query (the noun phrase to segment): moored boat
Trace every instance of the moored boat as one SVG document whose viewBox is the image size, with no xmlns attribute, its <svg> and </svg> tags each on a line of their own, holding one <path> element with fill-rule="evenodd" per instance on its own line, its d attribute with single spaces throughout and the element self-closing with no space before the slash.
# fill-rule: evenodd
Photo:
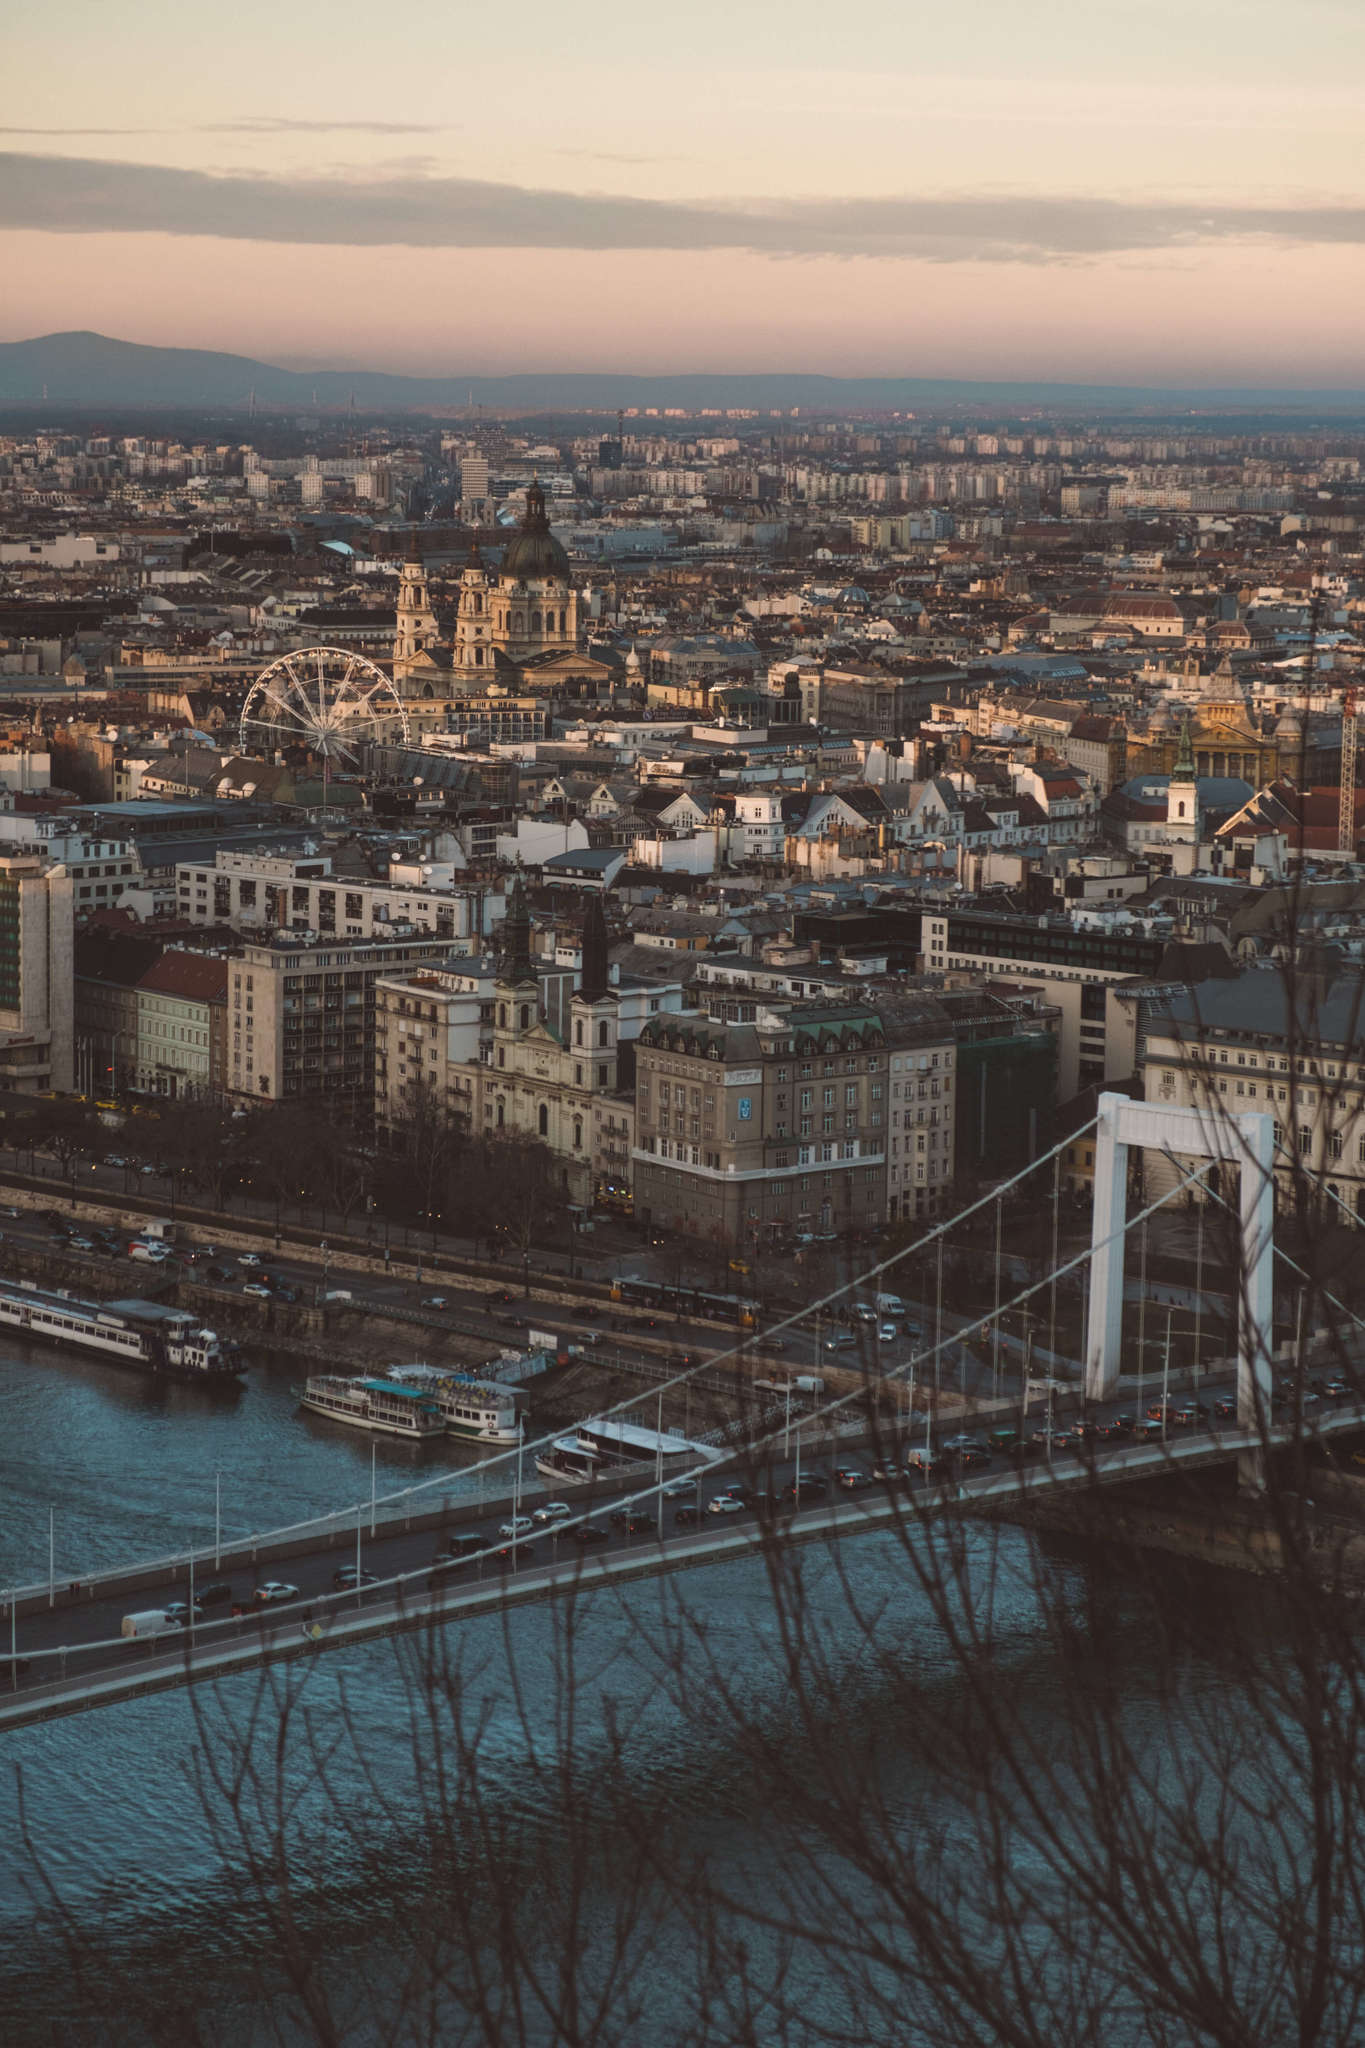
<svg viewBox="0 0 1365 2048">
<path fill-rule="evenodd" d="M 390 1368 L 387 1378 L 394 1383 L 413 1387 L 430 1399 L 441 1413 L 447 1433 L 465 1439 L 498 1444 L 515 1444 L 519 1438 L 519 1409 L 514 1389 L 488 1379 L 416 1363 Z"/>
<path fill-rule="evenodd" d="M 347 1425 L 415 1440 L 427 1440 L 444 1434 L 445 1424 L 436 1406 L 420 1389 L 383 1379 L 323 1374 L 309 1376 L 302 1390 L 296 1390 L 301 1407 Z"/>
<path fill-rule="evenodd" d="M 106 1303 L 84 1300 L 63 1290 L 45 1290 L 25 1282 L 0 1281 L 0 1327 L 87 1353 L 154 1375 L 194 1381 L 230 1380 L 244 1369 L 240 1353 L 188 1311 L 133 1297 Z"/>
</svg>

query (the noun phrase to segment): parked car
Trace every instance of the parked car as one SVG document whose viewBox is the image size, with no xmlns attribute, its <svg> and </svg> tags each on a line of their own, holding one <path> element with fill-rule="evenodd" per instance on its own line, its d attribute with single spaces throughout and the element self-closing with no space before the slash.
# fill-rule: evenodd
<svg viewBox="0 0 1365 2048">
<path fill-rule="evenodd" d="M 278 1604 L 299 1598 L 299 1587 L 285 1582 L 268 1581 L 257 1586 L 252 1597 L 255 1604 L 259 1606 Z"/>
</svg>

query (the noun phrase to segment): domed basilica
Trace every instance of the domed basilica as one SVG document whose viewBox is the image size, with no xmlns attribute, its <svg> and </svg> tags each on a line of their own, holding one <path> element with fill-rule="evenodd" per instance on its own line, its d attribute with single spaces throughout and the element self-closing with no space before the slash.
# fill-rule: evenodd
<svg viewBox="0 0 1365 2048">
<path fill-rule="evenodd" d="M 401 571 L 393 661 L 394 681 L 404 698 L 428 700 L 486 694 L 491 690 L 536 692 L 579 700 L 611 696 L 614 672 L 604 663 L 578 650 L 578 600 L 565 550 L 551 531 L 543 488 L 535 481 L 528 489 L 525 513 L 495 572 L 489 570 L 476 547 L 461 578 L 453 643 L 443 645 L 421 561 L 409 560 Z"/>
</svg>

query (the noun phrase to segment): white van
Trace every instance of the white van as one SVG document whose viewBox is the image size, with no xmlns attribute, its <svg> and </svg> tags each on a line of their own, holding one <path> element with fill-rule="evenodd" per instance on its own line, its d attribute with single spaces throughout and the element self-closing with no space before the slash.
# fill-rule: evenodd
<svg viewBox="0 0 1365 2048">
<path fill-rule="evenodd" d="M 875 1308 L 879 1316 L 896 1319 L 902 1318 L 905 1314 L 905 1308 L 901 1297 L 893 1293 L 878 1293 L 875 1297 Z"/>
<path fill-rule="evenodd" d="M 170 1255 L 168 1246 L 157 1243 L 147 1243 L 136 1239 L 127 1246 L 127 1254 L 130 1259 L 146 1263 L 163 1263 Z"/>
<path fill-rule="evenodd" d="M 178 1619 L 168 1616 L 163 1609 L 134 1612 L 123 1617 L 121 1625 L 121 1636 L 130 1639 L 150 1637 L 179 1632 L 184 1624 Z"/>
</svg>

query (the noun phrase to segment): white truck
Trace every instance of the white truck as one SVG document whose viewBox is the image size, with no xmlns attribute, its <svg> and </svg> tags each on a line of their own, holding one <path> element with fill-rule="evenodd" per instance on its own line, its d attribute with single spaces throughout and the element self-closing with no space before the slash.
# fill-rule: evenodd
<svg viewBox="0 0 1365 2048">
<path fill-rule="evenodd" d="M 168 1616 L 163 1609 L 139 1611 L 122 1617 L 121 1636 L 127 1639 L 140 1639 L 179 1632 L 183 1625 L 179 1619 Z"/>
</svg>

